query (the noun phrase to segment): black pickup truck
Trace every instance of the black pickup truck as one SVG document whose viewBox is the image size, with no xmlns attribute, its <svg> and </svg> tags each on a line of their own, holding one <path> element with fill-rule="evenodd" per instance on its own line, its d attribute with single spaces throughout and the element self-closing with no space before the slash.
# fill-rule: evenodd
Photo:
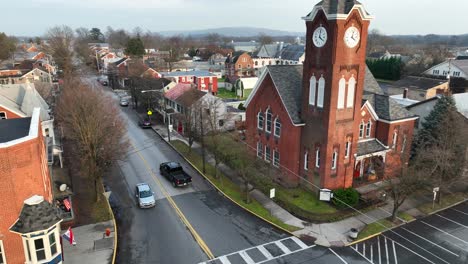
<svg viewBox="0 0 468 264">
<path fill-rule="evenodd" d="M 176 162 L 166 162 L 160 164 L 160 173 L 171 182 L 174 187 L 183 186 L 185 186 L 192 182 L 192 177 L 186 174 L 180 164 Z"/>
</svg>

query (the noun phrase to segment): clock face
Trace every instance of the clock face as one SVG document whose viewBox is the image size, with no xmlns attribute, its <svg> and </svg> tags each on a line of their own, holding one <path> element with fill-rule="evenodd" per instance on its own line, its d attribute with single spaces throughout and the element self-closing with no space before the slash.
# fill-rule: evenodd
<svg viewBox="0 0 468 264">
<path fill-rule="evenodd" d="M 354 48 L 358 44 L 360 39 L 360 35 L 359 31 L 356 27 L 352 26 L 346 30 L 344 37 L 345 44 L 350 48 Z"/>
<path fill-rule="evenodd" d="M 313 42 L 316 47 L 320 47 L 319 48 L 324 46 L 327 40 L 327 32 L 325 28 L 321 26 L 314 31 L 313 36 Z"/>
</svg>

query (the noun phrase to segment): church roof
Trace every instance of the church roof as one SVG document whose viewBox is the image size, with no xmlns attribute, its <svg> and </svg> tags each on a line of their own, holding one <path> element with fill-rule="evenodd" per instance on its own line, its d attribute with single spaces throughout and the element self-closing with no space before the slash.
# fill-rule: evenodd
<svg viewBox="0 0 468 264">
<path fill-rule="evenodd" d="M 364 93 L 362 101 L 363 105 L 368 100 L 379 118 L 384 120 L 391 121 L 395 121 L 403 119 L 411 118 L 417 116 L 410 112 L 396 101 L 396 100 L 386 95 L 369 93 Z"/>
<path fill-rule="evenodd" d="M 324 0 L 320 2 L 315 6 L 321 6 L 327 14 L 349 14 L 353 7 L 357 4 L 361 4 L 361 3 L 355 0 Z"/>
<path fill-rule="evenodd" d="M 358 142 L 357 153 L 357 157 L 363 156 L 366 155 L 373 153 L 379 152 L 387 150 L 387 149 L 380 141 L 376 139 L 371 139 L 373 140 L 367 140 Z"/>
</svg>

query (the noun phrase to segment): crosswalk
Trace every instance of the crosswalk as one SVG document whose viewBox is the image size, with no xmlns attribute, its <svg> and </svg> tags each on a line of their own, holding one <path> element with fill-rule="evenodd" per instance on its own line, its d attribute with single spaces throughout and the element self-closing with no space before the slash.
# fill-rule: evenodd
<svg viewBox="0 0 468 264">
<path fill-rule="evenodd" d="M 268 243 L 254 247 L 249 248 L 236 252 L 228 254 L 206 262 L 202 262 L 198 264 L 260 264 L 292 254 L 312 248 L 317 245 L 308 245 L 303 242 L 298 238 L 294 236 L 290 237 Z"/>
</svg>

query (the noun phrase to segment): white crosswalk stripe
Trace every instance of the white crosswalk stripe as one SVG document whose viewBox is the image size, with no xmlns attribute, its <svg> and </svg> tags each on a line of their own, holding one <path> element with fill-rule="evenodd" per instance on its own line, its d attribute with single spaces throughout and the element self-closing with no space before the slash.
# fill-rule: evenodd
<svg viewBox="0 0 468 264">
<path fill-rule="evenodd" d="M 309 246 L 296 237 L 288 237 L 277 241 L 273 241 L 265 244 L 235 252 L 219 257 L 213 260 L 208 261 L 199 263 L 202 264 L 213 263 L 213 261 L 218 260 L 223 264 L 231 264 L 228 257 L 237 255 L 241 257 L 247 264 L 260 264 L 292 254 L 312 248 L 317 245 L 313 245 Z M 262 254 L 266 258 L 258 262 L 255 262 L 247 251 L 256 250 Z M 277 256 L 273 256 L 271 252 L 267 249 L 266 245 L 275 245 L 279 250 L 280 254 L 273 253 Z M 296 249 L 290 249 L 294 247 Z M 289 243 L 285 242 L 289 241 Z"/>
</svg>

